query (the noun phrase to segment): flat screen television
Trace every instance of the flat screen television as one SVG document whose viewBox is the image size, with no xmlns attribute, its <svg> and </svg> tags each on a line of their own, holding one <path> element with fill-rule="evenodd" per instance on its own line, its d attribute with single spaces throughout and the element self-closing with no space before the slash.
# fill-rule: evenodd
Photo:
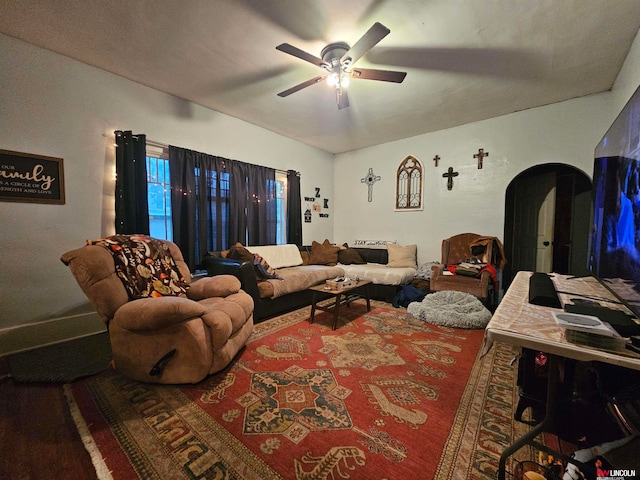
<svg viewBox="0 0 640 480">
<path fill-rule="evenodd" d="M 638 88 L 613 123 L 595 149 L 593 180 L 593 228 L 589 250 L 588 267 L 591 273 L 634 313 L 636 317 L 640 317 L 640 88 Z"/>
</svg>

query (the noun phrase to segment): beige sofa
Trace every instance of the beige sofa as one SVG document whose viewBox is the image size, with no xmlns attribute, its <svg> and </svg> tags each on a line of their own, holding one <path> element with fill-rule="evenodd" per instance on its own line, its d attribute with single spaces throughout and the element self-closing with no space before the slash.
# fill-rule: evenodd
<svg viewBox="0 0 640 480">
<path fill-rule="evenodd" d="M 255 322 L 310 304 L 312 300 L 312 293 L 308 288 L 339 276 L 343 276 L 370 281 L 369 292 L 371 297 L 391 302 L 400 287 L 412 281 L 417 270 L 415 245 L 411 246 L 390 245 L 385 248 L 351 248 L 333 245 L 326 240 L 321 244 L 314 241 L 311 246 L 303 247 L 288 245 L 245 247 L 244 256 L 220 251 L 208 252 L 204 259 L 203 264 L 209 275 L 232 274 L 240 279 L 243 290 L 253 297 L 255 306 L 254 317 Z M 255 254 L 272 268 L 278 278 L 266 278 L 256 273 Z"/>
</svg>

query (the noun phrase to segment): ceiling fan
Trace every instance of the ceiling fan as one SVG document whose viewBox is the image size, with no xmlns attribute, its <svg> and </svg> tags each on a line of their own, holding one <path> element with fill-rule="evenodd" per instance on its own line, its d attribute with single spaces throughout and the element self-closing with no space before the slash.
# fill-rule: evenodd
<svg viewBox="0 0 640 480">
<path fill-rule="evenodd" d="M 327 79 L 327 83 L 335 88 L 338 110 L 350 106 L 346 90 L 350 78 L 382 81 L 400 83 L 405 79 L 406 72 L 372 69 L 354 68 L 354 64 L 389 33 L 390 29 L 377 22 L 351 47 L 343 42 L 330 43 L 322 49 L 320 58 L 284 42 L 275 49 L 294 56 L 324 69 L 328 72 L 313 78 L 279 93 L 278 96 L 285 97 L 298 91 Z"/>
</svg>

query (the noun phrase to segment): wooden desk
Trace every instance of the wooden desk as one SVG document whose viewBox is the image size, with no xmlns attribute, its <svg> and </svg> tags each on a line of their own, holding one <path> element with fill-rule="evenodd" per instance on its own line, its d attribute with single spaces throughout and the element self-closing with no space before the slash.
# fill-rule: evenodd
<svg viewBox="0 0 640 480">
<path fill-rule="evenodd" d="M 360 280 L 348 287 L 330 288 L 327 284 L 323 284 L 310 287 L 312 291 L 312 305 L 310 319 L 310 323 L 313 323 L 316 309 L 328 312 L 333 312 L 334 315 L 332 329 L 336 329 L 340 306 L 343 304 L 348 304 L 352 301 L 363 296 L 355 291 L 358 289 L 364 289 L 364 296 L 366 300 L 367 311 L 370 311 L 370 304 L 369 291 L 368 287 L 371 282 L 364 280 Z M 317 292 L 327 293 L 334 297 L 335 301 L 333 305 L 327 306 L 317 305 Z"/>
<path fill-rule="evenodd" d="M 494 341 L 501 341 L 518 347 L 531 349 L 547 353 L 549 360 L 549 371 L 545 419 L 524 436 L 517 440 L 501 454 L 498 476 L 500 480 L 505 479 L 505 465 L 508 457 L 527 444 L 544 447 L 534 442 L 534 438 L 543 431 L 550 431 L 554 426 L 554 409 L 559 376 L 558 367 L 560 357 L 584 361 L 599 361 L 640 371 L 640 356 L 630 351 L 614 353 L 568 342 L 564 337 L 563 330 L 557 324 L 551 312 L 563 310 L 529 304 L 529 279 L 532 272 L 518 272 L 515 278 L 486 328 L 483 352 L 488 351 Z M 615 302 L 613 295 L 593 277 L 577 278 L 556 274 L 551 274 L 562 304 L 569 303 L 570 298 L 608 299 Z M 624 308 L 614 303 L 605 305 L 611 308 Z"/>
</svg>

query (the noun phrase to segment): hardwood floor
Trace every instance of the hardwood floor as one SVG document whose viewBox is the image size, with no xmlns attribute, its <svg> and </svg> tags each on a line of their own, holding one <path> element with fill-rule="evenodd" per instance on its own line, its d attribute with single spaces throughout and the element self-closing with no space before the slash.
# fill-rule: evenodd
<svg viewBox="0 0 640 480">
<path fill-rule="evenodd" d="M 96 474 L 89 455 L 81 440 L 69 411 L 62 384 L 46 383 L 21 384 L 5 377 L 9 370 L 7 360 L 0 358 L 0 455 L 0 479 L 20 480 L 25 479 L 97 479 Z"/>
</svg>

